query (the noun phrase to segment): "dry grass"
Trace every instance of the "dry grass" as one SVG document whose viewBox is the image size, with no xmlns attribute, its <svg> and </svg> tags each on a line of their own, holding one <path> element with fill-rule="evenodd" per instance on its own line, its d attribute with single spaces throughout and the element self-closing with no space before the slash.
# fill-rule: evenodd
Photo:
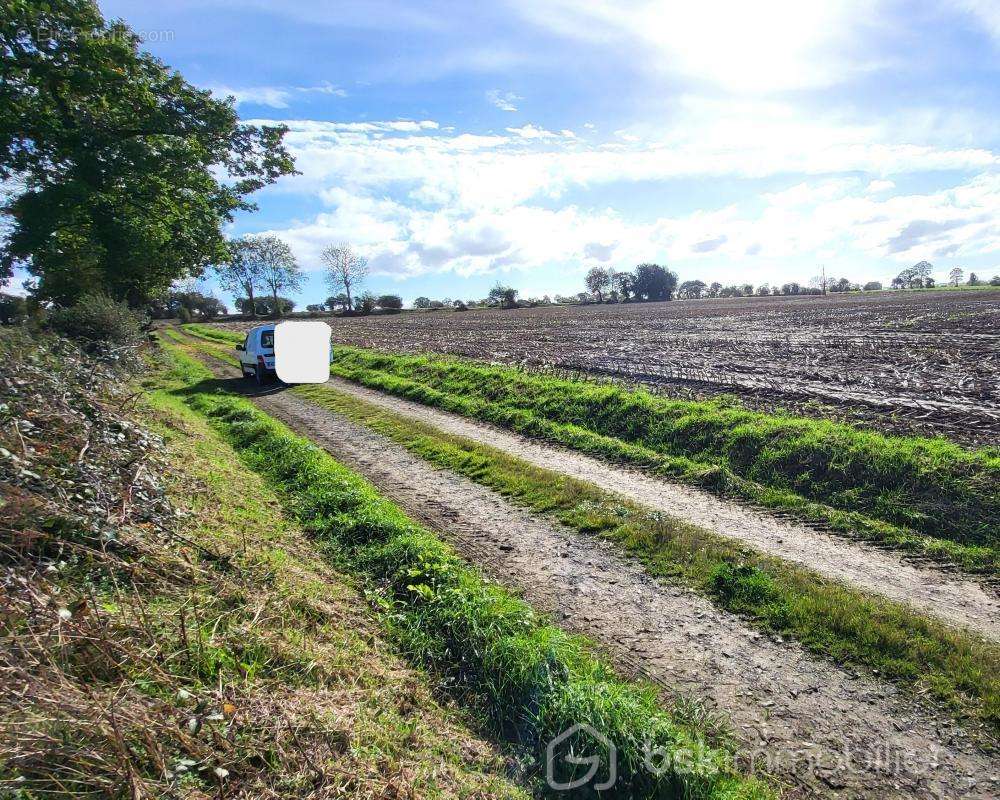
<svg viewBox="0 0 1000 800">
<path fill-rule="evenodd" d="M 90 797 L 137 798 L 520 797 L 524 794 L 504 777 L 508 759 L 468 729 L 471 721 L 436 701 L 427 676 L 404 666 L 384 639 L 364 599 L 281 514 L 274 496 L 197 417 L 161 394 L 136 411 L 141 422 L 160 431 L 164 449 L 145 459 L 144 478 L 125 468 L 115 490 L 97 459 L 122 469 L 135 455 L 95 436 L 80 465 L 103 478 L 106 525 L 75 512 L 81 501 L 59 492 L 59 458 L 77 459 L 84 425 L 99 426 L 96 396 L 86 415 L 39 413 L 25 453 L 39 478 L 4 486 L 0 508 L 0 569 L 5 590 L 0 600 L 0 796 L 13 798 Z M 179 511 L 176 517 L 151 518 L 141 506 L 154 485 L 163 485 L 163 501 Z"/>
</svg>

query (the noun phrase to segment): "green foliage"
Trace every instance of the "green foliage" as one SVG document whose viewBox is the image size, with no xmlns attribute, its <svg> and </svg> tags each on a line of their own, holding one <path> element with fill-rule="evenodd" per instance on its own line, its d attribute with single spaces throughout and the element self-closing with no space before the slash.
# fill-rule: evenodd
<svg viewBox="0 0 1000 800">
<path fill-rule="evenodd" d="M 355 311 L 362 315 L 368 315 L 373 312 L 378 303 L 378 298 L 370 292 L 365 291 L 354 299 Z"/>
<path fill-rule="evenodd" d="M 631 287 L 633 293 L 640 299 L 654 301 L 671 300 L 677 287 L 678 278 L 675 273 L 657 264 L 643 263 L 636 267 Z"/>
<path fill-rule="evenodd" d="M 885 677 L 932 688 L 936 697 L 996 726 L 1000 724 L 1000 649 L 930 619 L 904 605 L 875 597 L 822 577 L 805 568 L 757 553 L 745 545 L 625 500 L 594 485 L 531 464 L 492 447 L 444 433 L 427 424 L 388 411 L 324 385 L 296 386 L 295 393 L 383 434 L 438 467 L 453 470 L 539 512 L 554 513 L 562 523 L 582 533 L 604 536 L 643 562 L 648 572 L 671 581 L 680 581 L 712 598 L 721 607 L 750 617 L 755 625 L 795 638 L 810 649 L 838 663 L 869 667 Z"/>
<path fill-rule="evenodd" d="M 313 534 L 328 543 L 348 566 L 381 586 L 387 615 L 410 654 L 447 675 L 453 684 L 470 689 L 485 698 L 496 726 L 541 753 L 549 740 L 574 723 L 585 722 L 608 735 L 619 747 L 619 780 L 606 797 L 771 797 L 770 792 L 758 781 L 741 779 L 731 772 L 731 755 L 706 745 L 696 730 L 671 718 L 660 706 L 653 688 L 623 682 L 580 641 L 542 622 L 528 605 L 476 575 L 450 548 L 411 521 L 364 480 L 241 399 L 194 390 L 188 401 L 223 431 L 251 468 L 265 476 Z M 645 741 L 669 754 L 684 750 L 700 753 L 703 770 L 682 774 L 672 771 L 657 777 L 641 766 Z"/>
<path fill-rule="evenodd" d="M 183 322 L 189 322 L 195 318 L 210 320 L 221 314 L 226 313 L 226 308 L 215 296 L 205 295 L 196 291 L 171 291 L 166 296 L 154 299 L 149 306 L 149 314 L 155 319 L 179 318 Z"/>
<path fill-rule="evenodd" d="M 1000 456 L 995 449 L 967 450 L 942 439 L 885 436 L 829 421 L 760 413 L 714 401 L 681 401 L 615 385 L 554 378 L 521 370 L 441 357 L 399 356 L 338 347 L 333 372 L 366 385 L 614 459 L 632 461 L 709 488 L 741 494 L 766 505 L 789 508 L 844 529 L 903 544 L 927 536 L 929 552 L 940 544 L 942 555 L 954 544 L 954 556 L 984 565 L 995 563 L 998 540 L 996 521 L 1000 514 Z"/>
<path fill-rule="evenodd" d="M 403 306 L 402 298 L 399 295 L 388 294 L 382 295 L 377 298 L 377 305 L 380 309 L 387 310 L 400 310 Z"/>
<path fill-rule="evenodd" d="M 107 342 L 117 344 L 126 344 L 136 341 L 141 337 L 143 322 L 142 318 L 125 304 L 113 300 L 105 295 L 95 294 L 82 297 L 78 302 L 69 308 L 58 310 L 50 314 L 48 321 L 50 326 L 56 331 L 70 338 L 94 342 Z"/>
<path fill-rule="evenodd" d="M 24 320 L 27 316 L 27 306 L 25 298 L 5 293 L 0 293 L 0 324 L 6 325 L 15 324 Z"/>
<path fill-rule="evenodd" d="M 511 308 L 516 307 L 518 290 L 511 287 L 498 283 L 490 289 L 488 296 L 489 301 L 499 304 L 503 308 Z"/>
<path fill-rule="evenodd" d="M 281 144 L 285 128 L 241 125 L 232 100 L 219 101 L 140 49 L 140 39 L 122 22 L 107 23 L 93 0 L 10 0 L 0 14 L 0 177 L 25 187 L 4 206 L 13 223 L 0 263 L 0 274 L 19 264 L 38 278 L 37 296 L 67 305 L 83 295 L 100 291 L 135 306 L 166 291 L 175 279 L 196 273 L 227 256 L 221 228 L 237 210 L 253 210 L 245 196 L 293 170 L 293 161 Z"/>
</svg>

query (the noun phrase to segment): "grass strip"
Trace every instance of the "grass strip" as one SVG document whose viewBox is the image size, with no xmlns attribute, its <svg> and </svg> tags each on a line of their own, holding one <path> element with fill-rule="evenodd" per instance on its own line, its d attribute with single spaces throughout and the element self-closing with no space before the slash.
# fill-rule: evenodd
<svg viewBox="0 0 1000 800">
<path fill-rule="evenodd" d="M 838 531 L 954 563 L 969 571 L 1000 574 L 1000 452 L 994 449 L 968 450 L 942 439 L 883 436 L 840 423 L 749 411 L 718 400 L 697 402 L 676 400 L 610 383 L 556 378 L 534 372 L 439 356 L 404 356 L 338 346 L 331 373 L 372 388 L 559 443 L 590 454 L 630 464 L 719 493 L 741 497 L 768 508 L 790 512 Z M 185 325 L 185 331 L 224 346 L 242 340 L 240 334 L 203 325 Z"/>
<path fill-rule="evenodd" d="M 302 385 L 291 391 L 318 405 L 345 416 L 388 437 L 437 466 L 450 469 L 538 511 L 550 513 L 575 530 L 608 538 L 642 561 L 651 574 L 685 583 L 706 595 L 722 608 L 745 615 L 761 628 L 797 639 L 812 651 L 837 663 L 863 667 L 918 691 L 927 692 L 958 715 L 981 721 L 996 735 L 1000 728 L 1000 648 L 900 604 L 859 591 L 691 524 L 633 503 L 590 483 L 547 470 L 493 448 L 392 412 L 324 385 Z"/>
<path fill-rule="evenodd" d="M 497 729 L 541 754 L 549 741 L 573 725 L 585 722 L 617 746 L 618 781 L 605 797 L 769 798 L 774 794 L 762 782 L 737 776 L 732 770 L 733 753 L 710 745 L 693 723 L 663 709 L 652 686 L 619 680 L 608 665 L 594 656 L 588 643 L 545 623 L 527 604 L 472 571 L 447 545 L 409 519 L 362 478 L 243 399 L 214 391 L 217 385 L 205 368 L 167 343 L 177 369 L 186 372 L 190 388 L 183 393 L 190 406 L 210 419 L 251 469 L 263 475 L 304 527 L 336 550 L 342 562 L 379 586 L 387 616 L 408 654 L 486 699 L 488 713 Z M 557 760 L 557 777 L 567 782 L 588 766 Z M 644 766 L 647 745 L 666 758 L 658 775 Z M 594 747 L 584 730 L 563 743 L 587 751 Z"/>
<path fill-rule="evenodd" d="M 527 793 L 505 777 L 503 759 L 471 733 L 457 709 L 446 709 L 434 700 L 428 676 L 405 668 L 387 645 L 378 623 L 348 577 L 331 570 L 301 530 L 283 514 L 277 498 L 261 476 L 248 469 L 221 436 L 171 390 L 170 381 L 159 372 L 152 387 L 148 381 L 139 412 L 145 425 L 163 436 L 173 479 L 168 491 L 178 507 L 188 510 L 184 535 L 231 567 L 220 577 L 209 571 L 215 563 L 203 561 L 198 576 L 213 575 L 214 581 L 197 580 L 175 596 L 151 600 L 145 612 L 152 627 L 173 633 L 175 618 L 191 607 L 195 595 L 200 605 L 194 613 L 203 619 L 191 659 L 174 659 L 172 675 L 189 679 L 185 686 L 197 695 L 221 685 L 241 687 L 240 706 L 250 706 L 265 697 L 284 698 L 284 713 L 297 727 L 291 738 L 309 745 L 319 733 L 335 743 L 326 779 L 348 792 L 380 794 L 402 776 L 407 791 L 434 798 L 485 796 L 525 800 Z M 306 785 L 326 763 L 322 757 L 310 766 L 303 757 L 298 776 L 284 766 L 275 772 L 288 792 Z M 236 741 L 238 750 L 266 747 L 260 736 L 243 729 Z M 180 675 L 181 664 L 188 665 L 189 675 Z"/>
</svg>

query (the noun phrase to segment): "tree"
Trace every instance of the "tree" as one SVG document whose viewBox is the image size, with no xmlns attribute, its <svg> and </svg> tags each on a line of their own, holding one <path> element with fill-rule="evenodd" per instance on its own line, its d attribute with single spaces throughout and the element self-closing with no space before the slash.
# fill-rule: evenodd
<svg viewBox="0 0 1000 800">
<path fill-rule="evenodd" d="M 22 297 L 5 293 L 0 293 L 0 324 L 9 325 L 22 321 L 27 315 L 27 307 L 25 299 Z"/>
<path fill-rule="evenodd" d="M 718 298 L 723 287 L 721 283 L 718 282 L 714 282 L 709 286 L 708 295 L 711 298 Z"/>
<path fill-rule="evenodd" d="M 259 261 L 261 286 L 268 291 L 272 299 L 269 309 L 271 315 L 279 317 L 284 313 L 284 306 L 279 300 L 280 293 L 284 291 L 300 291 L 303 276 L 290 247 L 282 240 L 275 236 L 258 236 L 253 238 L 256 256 Z"/>
<path fill-rule="evenodd" d="M 894 280 L 893 285 L 899 288 L 930 288 L 934 286 L 935 282 L 931 276 L 933 271 L 933 266 L 930 262 L 922 261 L 900 272 Z"/>
<path fill-rule="evenodd" d="M 768 283 L 764 283 L 757 288 L 756 294 L 761 297 L 770 296 L 771 294 L 771 290 Z"/>
<path fill-rule="evenodd" d="M 354 251 L 349 243 L 328 246 L 321 254 L 321 258 L 326 268 L 326 278 L 327 284 L 333 292 L 344 292 L 348 299 L 348 310 L 353 308 L 352 290 L 360 289 L 368 273 L 367 259 Z"/>
<path fill-rule="evenodd" d="M 701 297 L 706 285 L 702 280 L 692 280 L 683 282 L 678 289 L 678 298 L 683 299 L 697 299 Z"/>
<path fill-rule="evenodd" d="M 516 306 L 517 302 L 516 300 L 518 291 L 512 287 L 497 283 L 489 292 L 488 299 L 497 303 L 503 308 L 512 308 Z"/>
<path fill-rule="evenodd" d="M 623 302 L 630 300 L 633 292 L 634 278 L 632 274 L 622 271 L 612 271 L 610 274 L 610 281 L 612 289 L 617 295 L 619 300 Z"/>
<path fill-rule="evenodd" d="M 322 312 L 324 309 L 324 304 L 307 304 L 306 309 L 309 312 L 313 314 Z"/>
<path fill-rule="evenodd" d="M 978 286 L 982 284 L 976 273 L 972 272 L 969 276 L 968 281 L 968 286 Z"/>
<path fill-rule="evenodd" d="M 995 275 L 991 278 L 990 282 L 990 286 L 1000 286 L 1000 275 Z"/>
<path fill-rule="evenodd" d="M 801 286 L 796 282 L 790 282 L 782 285 L 781 289 L 782 295 L 798 295 L 801 291 Z"/>
<path fill-rule="evenodd" d="M 372 293 L 367 291 L 360 294 L 356 299 L 355 306 L 355 310 L 362 315 L 367 315 L 371 314 L 377 304 L 377 297 Z"/>
<path fill-rule="evenodd" d="M 0 181 L 18 189 L 2 208 L 12 224 L 0 253 L 0 279 L 20 266 L 38 279 L 32 291 L 38 299 L 68 305 L 87 293 L 104 292 L 135 307 L 168 290 L 177 278 L 200 274 L 206 266 L 226 260 L 226 249 L 222 229 L 235 212 L 255 209 L 246 196 L 295 169 L 282 141 L 286 128 L 241 124 L 232 98 L 220 100 L 188 83 L 183 77 L 140 48 L 140 38 L 121 21 L 106 22 L 94 0 L 6 3 L 0 23 Z"/>
<path fill-rule="evenodd" d="M 742 295 L 749 297 L 754 295 L 754 286 L 751 284 L 743 284 L 740 288 Z"/>
<path fill-rule="evenodd" d="M 429 298 L 421 296 L 417 298 L 413 301 L 413 307 L 417 309 L 427 309 L 431 307 L 431 302 Z"/>
<path fill-rule="evenodd" d="M 342 310 L 345 311 L 349 309 L 349 302 L 346 294 L 341 293 L 327 298 L 326 299 L 324 305 L 332 312 L 336 311 L 338 307 Z"/>
<path fill-rule="evenodd" d="M 259 237 L 245 237 L 228 243 L 228 259 L 222 263 L 215 265 L 214 269 L 222 289 L 232 294 L 245 297 L 249 300 L 249 316 L 255 316 L 255 295 L 263 286 L 263 278 L 265 250 Z"/>
<path fill-rule="evenodd" d="M 961 268 L 956 266 L 949 272 L 949 283 L 953 286 L 957 286 L 962 283 L 964 276 L 964 272 Z"/>
<path fill-rule="evenodd" d="M 652 301 L 671 300 L 677 285 L 677 275 L 659 264 L 644 263 L 636 266 L 634 281 L 634 291 L 637 297 Z"/>
<path fill-rule="evenodd" d="M 403 306 L 403 302 L 401 297 L 397 295 L 386 294 L 378 297 L 377 302 L 378 307 L 384 310 L 400 310 Z"/>
<path fill-rule="evenodd" d="M 595 266 L 589 270 L 586 276 L 585 283 L 588 290 L 597 296 L 599 302 L 603 302 L 603 294 L 611 285 L 611 275 L 608 270 L 601 267 Z"/>
<path fill-rule="evenodd" d="M 157 318 L 212 319 L 221 314 L 225 314 L 227 309 L 216 297 L 193 290 L 188 291 L 173 291 L 162 297 L 154 299 L 149 306 L 150 317 Z"/>
<path fill-rule="evenodd" d="M 877 281 L 868 281 L 864 286 L 864 291 L 880 291 L 883 287 L 881 282 Z"/>
</svg>

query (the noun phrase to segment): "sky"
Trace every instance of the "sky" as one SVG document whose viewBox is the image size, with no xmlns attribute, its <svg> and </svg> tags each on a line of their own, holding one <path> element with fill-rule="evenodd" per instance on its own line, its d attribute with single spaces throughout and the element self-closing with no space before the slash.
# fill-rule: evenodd
<svg viewBox="0 0 1000 800">
<path fill-rule="evenodd" d="M 100 5 L 107 17 L 122 17 L 146 38 L 146 47 L 197 85 L 235 97 L 244 120 L 284 123 L 299 172 L 256 194 L 259 211 L 236 219 L 229 234 L 270 233 L 289 242 L 308 277 L 301 305 L 326 298 L 319 252 L 329 244 L 349 242 L 370 259 L 369 290 L 412 297 L 478 298 L 499 279 L 527 296 L 578 293 L 591 266 L 627 269 L 645 260 L 665 264 L 685 279 L 738 283 L 806 282 L 824 266 L 828 275 L 887 282 L 903 267 L 928 259 L 942 280 L 955 265 L 988 276 L 1000 272 L 1000 0 L 887 0 L 635 2 L 624 0 L 494 0 L 488 4 L 426 1 L 191 0 L 107 0 Z"/>
</svg>

